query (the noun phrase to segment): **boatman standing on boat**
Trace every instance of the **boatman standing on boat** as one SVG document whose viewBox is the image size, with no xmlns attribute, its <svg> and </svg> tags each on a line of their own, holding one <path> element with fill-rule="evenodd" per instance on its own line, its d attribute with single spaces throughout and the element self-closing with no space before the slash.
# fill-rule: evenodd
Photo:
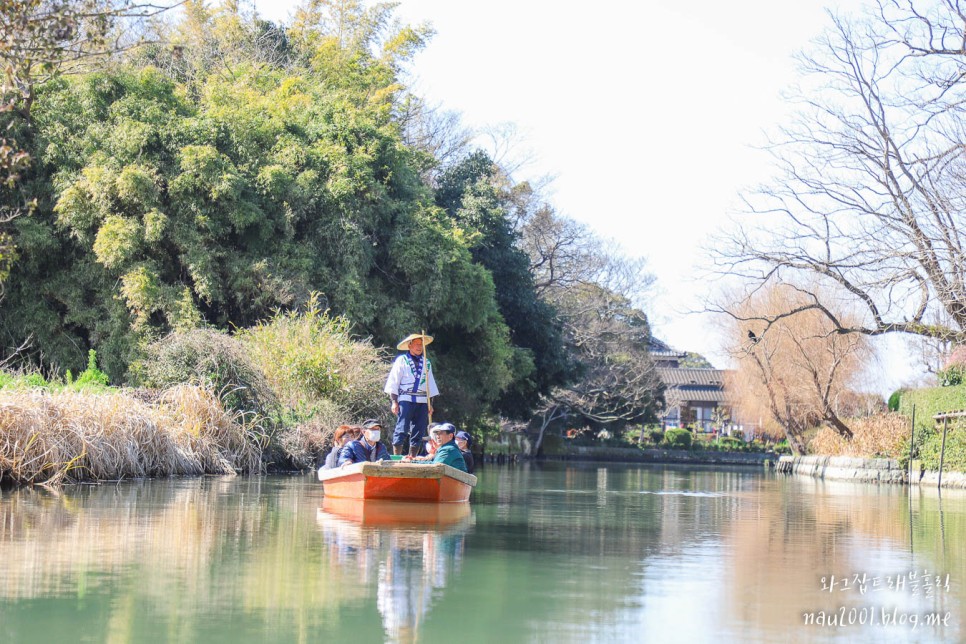
<svg viewBox="0 0 966 644">
<path fill-rule="evenodd" d="M 398 455 L 404 454 L 404 445 L 408 442 L 410 456 L 417 456 L 426 431 L 432 409 L 432 398 L 439 394 L 432 372 L 432 364 L 424 355 L 424 347 L 430 344 L 433 340 L 432 336 L 421 334 L 411 334 L 396 346 L 402 352 L 393 363 L 384 390 L 390 396 L 392 413 L 398 417 L 392 438 L 393 452 Z"/>
</svg>

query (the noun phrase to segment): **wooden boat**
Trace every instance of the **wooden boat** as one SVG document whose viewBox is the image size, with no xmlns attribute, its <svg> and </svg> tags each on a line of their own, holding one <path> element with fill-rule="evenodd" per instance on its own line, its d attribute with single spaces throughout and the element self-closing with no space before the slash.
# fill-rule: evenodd
<svg viewBox="0 0 966 644">
<path fill-rule="evenodd" d="M 420 464 L 395 461 L 379 461 L 352 464 L 337 468 L 319 470 L 319 478 L 323 484 L 325 497 L 352 499 L 378 499 L 440 503 L 454 503 L 467 502 L 471 491 L 478 481 L 475 476 L 443 464 Z"/>
<path fill-rule="evenodd" d="M 363 526 L 380 527 L 423 528 L 436 530 L 460 526 L 467 523 L 471 518 L 471 511 L 469 503 L 435 503 L 415 502 L 399 503 L 395 501 L 378 499 L 363 500 L 339 498 L 326 495 L 319 510 L 319 516 L 331 515 Z"/>
</svg>

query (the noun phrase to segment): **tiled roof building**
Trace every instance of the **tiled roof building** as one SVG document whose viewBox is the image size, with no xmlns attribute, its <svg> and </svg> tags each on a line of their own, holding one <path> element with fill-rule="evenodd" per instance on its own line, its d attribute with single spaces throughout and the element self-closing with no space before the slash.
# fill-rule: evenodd
<svg viewBox="0 0 966 644">
<path fill-rule="evenodd" d="M 725 389 L 726 371 L 712 368 L 696 368 L 680 367 L 680 362 L 686 357 L 687 353 L 675 351 L 659 340 L 651 340 L 651 355 L 657 365 L 659 374 L 666 387 L 665 393 L 666 407 L 664 419 L 664 427 L 678 427 L 692 424 L 699 430 L 712 431 L 712 417 L 716 409 L 726 410 L 730 415 L 730 408 Z"/>
</svg>

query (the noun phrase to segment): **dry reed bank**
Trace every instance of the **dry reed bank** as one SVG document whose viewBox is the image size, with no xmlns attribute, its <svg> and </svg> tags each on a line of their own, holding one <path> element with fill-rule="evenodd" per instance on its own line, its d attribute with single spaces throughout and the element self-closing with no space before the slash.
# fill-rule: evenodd
<svg viewBox="0 0 966 644">
<path fill-rule="evenodd" d="M 380 387 L 387 367 L 385 356 L 367 341 L 350 337 L 348 322 L 321 309 L 313 295 L 303 312 L 280 313 L 270 320 L 232 334 L 211 329 L 197 329 L 173 333 L 145 347 L 140 359 L 131 363 L 129 383 L 134 387 L 114 388 L 98 367 L 92 350 L 87 369 L 75 379 L 67 372 L 48 381 L 38 373 L 16 374 L 0 372 L 0 485 L 50 484 L 183 475 L 253 473 L 274 469 L 301 469 L 313 466 L 329 446 L 335 426 L 388 412 Z"/>
<path fill-rule="evenodd" d="M 262 470 L 262 453 L 268 438 L 261 427 L 237 411 L 226 411 L 216 396 L 202 387 L 181 385 L 151 396 L 140 390 L 120 390 L 105 392 L 51 391 L 44 389 L 0 390 L 0 482 L 13 485 L 44 484 L 182 475 L 252 473 Z"/>
</svg>

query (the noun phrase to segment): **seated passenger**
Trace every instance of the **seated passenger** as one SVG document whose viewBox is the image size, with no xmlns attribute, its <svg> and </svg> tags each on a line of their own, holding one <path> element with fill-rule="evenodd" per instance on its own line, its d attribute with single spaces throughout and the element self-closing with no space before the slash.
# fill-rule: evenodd
<svg viewBox="0 0 966 644">
<path fill-rule="evenodd" d="M 451 423 L 442 423 L 430 429 L 430 435 L 438 447 L 433 457 L 404 457 L 404 461 L 440 463 L 445 464 L 465 472 L 467 471 L 464 459 L 454 441 L 456 429 Z"/>
<path fill-rule="evenodd" d="M 333 438 L 333 446 L 330 452 L 326 457 L 321 469 L 331 469 L 337 467 L 338 463 L 339 453 L 344 445 L 351 440 L 354 440 L 361 433 L 362 428 L 358 426 L 342 425 L 335 430 Z"/>
<path fill-rule="evenodd" d="M 388 450 L 380 441 L 381 435 L 381 425 L 377 420 L 371 419 L 363 423 L 363 436 L 346 444 L 339 453 L 338 466 L 355 463 L 391 460 Z"/>
<path fill-rule="evenodd" d="M 456 433 L 455 441 L 464 459 L 468 473 L 472 474 L 474 473 L 475 465 L 474 458 L 471 451 L 472 437 L 467 431 L 460 431 Z"/>
<path fill-rule="evenodd" d="M 430 457 L 425 460 L 431 460 L 435 453 L 439 445 L 434 440 L 432 433 L 432 429 L 439 425 L 439 423 L 433 423 L 428 429 L 428 434 L 426 438 L 424 438 L 424 452 L 421 457 Z"/>
</svg>

